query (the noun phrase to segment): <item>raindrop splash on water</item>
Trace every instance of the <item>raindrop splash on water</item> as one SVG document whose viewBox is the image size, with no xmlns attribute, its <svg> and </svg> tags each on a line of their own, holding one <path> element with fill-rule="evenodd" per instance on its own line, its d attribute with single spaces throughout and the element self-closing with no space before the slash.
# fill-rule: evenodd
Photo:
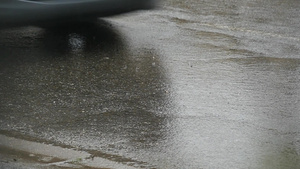
<svg viewBox="0 0 300 169">
<path fill-rule="evenodd" d="M 83 50 L 86 45 L 86 41 L 85 37 L 79 34 L 75 33 L 72 33 L 68 35 L 68 47 L 73 51 L 79 51 Z"/>
</svg>

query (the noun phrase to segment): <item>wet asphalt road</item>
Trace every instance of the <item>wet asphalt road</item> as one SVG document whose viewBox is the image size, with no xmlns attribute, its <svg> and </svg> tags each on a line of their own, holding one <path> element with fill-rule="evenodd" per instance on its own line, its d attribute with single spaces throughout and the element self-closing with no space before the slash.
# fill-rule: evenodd
<svg viewBox="0 0 300 169">
<path fill-rule="evenodd" d="M 165 0 L 159 10 L 143 12 L 103 19 L 93 23 L 82 23 L 48 29 L 29 27 L 0 31 L 0 132 L 37 141 L 42 140 L 47 142 L 79 149 L 107 159 L 140 168 L 182 169 L 217 168 L 290 169 L 300 168 L 300 20 L 300 3 L 296 0 L 214 0 Z"/>
</svg>

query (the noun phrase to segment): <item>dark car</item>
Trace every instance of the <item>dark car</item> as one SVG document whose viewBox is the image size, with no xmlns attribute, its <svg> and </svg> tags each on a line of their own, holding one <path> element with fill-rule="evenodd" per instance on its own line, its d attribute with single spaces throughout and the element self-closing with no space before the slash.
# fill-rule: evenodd
<svg viewBox="0 0 300 169">
<path fill-rule="evenodd" d="M 155 5 L 154 0 L 0 0 L 0 27 L 22 26 L 25 25 L 41 25 L 47 23 L 81 20 L 114 15 L 142 9 L 152 9 Z"/>
</svg>

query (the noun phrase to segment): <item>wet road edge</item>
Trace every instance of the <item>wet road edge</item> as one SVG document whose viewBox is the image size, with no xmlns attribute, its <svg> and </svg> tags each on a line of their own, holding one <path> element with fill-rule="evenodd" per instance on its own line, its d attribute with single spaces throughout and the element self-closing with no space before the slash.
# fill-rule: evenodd
<svg viewBox="0 0 300 169">
<path fill-rule="evenodd" d="M 12 137 L 0 134 L 0 156 L 5 157 L 0 162 L 0 166 L 16 166 L 16 163 L 22 163 L 32 164 L 31 167 L 42 168 L 59 168 L 63 167 L 74 168 L 97 168 L 102 169 L 107 168 L 111 168 L 130 169 L 136 167 L 129 166 L 100 157 L 96 157 L 88 152 L 67 148 L 62 147 L 49 144 L 30 141 Z M 22 159 L 20 161 L 17 159 Z M 23 165 L 19 164 L 17 165 Z"/>
</svg>

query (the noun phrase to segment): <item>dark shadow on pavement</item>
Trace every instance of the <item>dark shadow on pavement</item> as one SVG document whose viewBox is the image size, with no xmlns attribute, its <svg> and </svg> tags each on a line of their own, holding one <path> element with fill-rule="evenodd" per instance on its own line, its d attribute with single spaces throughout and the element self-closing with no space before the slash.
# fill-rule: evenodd
<svg viewBox="0 0 300 169">
<path fill-rule="evenodd" d="M 98 20 L 94 21 L 88 21 L 84 22 L 82 21 L 76 22 L 72 22 L 53 26 L 46 27 L 43 36 L 43 43 L 46 50 L 50 53 L 54 52 L 59 54 L 64 54 L 70 52 L 104 52 L 120 50 L 123 46 L 122 37 L 120 33 L 114 28 L 112 24 L 104 20 Z"/>
<path fill-rule="evenodd" d="M 67 25 L 62 25 L 45 29 L 35 28 L 24 28 L 0 32 L 0 99 L 0 130 L 32 137 L 36 141 L 43 139 L 51 143 L 67 146 L 78 147 L 95 155 L 122 163 L 134 163 L 139 166 L 150 167 L 144 161 L 130 160 L 140 151 L 146 151 L 150 149 L 157 150 L 169 133 L 166 124 L 169 119 L 165 112 L 170 108 L 170 101 L 168 94 L 168 82 L 157 52 L 153 49 L 129 47 L 125 44 L 125 37 L 107 21 L 101 20 L 95 23 L 74 23 Z M 122 155 L 126 151 L 129 155 Z"/>
</svg>

